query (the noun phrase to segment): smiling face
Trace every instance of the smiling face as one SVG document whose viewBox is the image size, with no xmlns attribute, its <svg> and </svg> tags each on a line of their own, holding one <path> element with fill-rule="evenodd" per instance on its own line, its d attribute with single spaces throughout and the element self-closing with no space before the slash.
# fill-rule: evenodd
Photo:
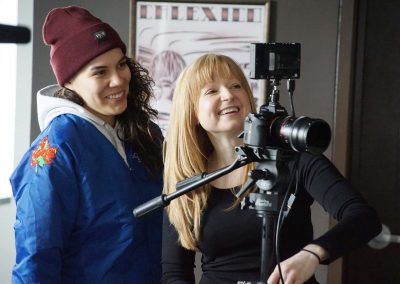
<svg viewBox="0 0 400 284">
<path fill-rule="evenodd" d="M 72 90 L 82 97 L 85 103 L 84 107 L 90 112 L 114 127 L 115 121 L 115 116 L 124 112 L 127 107 L 127 98 L 129 91 L 129 85 L 131 77 L 131 73 L 127 64 L 127 60 L 120 48 L 114 48 L 102 54 L 91 61 L 78 72 L 70 81 L 65 84 L 65 87 Z"/>
<path fill-rule="evenodd" d="M 235 78 L 224 79 L 217 75 L 213 77 L 213 81 L 207 84 L 201 89 L 198 105 L 198 119 L 201 126 L 210 134 L 216 135 L 223 134 L 231 134 L 236 137 L 243 129 L 244 121 L 246 117 L 251 110 L 249 96 L 239 80 Z"/>
</svg>

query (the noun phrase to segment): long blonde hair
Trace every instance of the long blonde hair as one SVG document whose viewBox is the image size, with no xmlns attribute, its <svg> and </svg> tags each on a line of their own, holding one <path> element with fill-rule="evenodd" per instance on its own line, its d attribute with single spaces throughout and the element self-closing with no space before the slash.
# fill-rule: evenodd
<svg viewBox="0 0 400 284">
<path fill-rule="evenodd" d="M 214 54 L 207 54 L 202 56 L 185 68 L 178 78 L 174 93 L 171 114 L 164 147 L 164 193 L 169 194 L 176 191 L 176 183 L 189 177 L 206 171 L 207 159 L 214 149 L 205 131 L 198 123 L 198 103 L 201 89 L 208 83 L 212 82 L 214 77 L 227 78 L 237 78 L 248 95 L 252 113 L 256 111 L 255 102 L 248 81 L 237 63 L 227 56 Z M 167 210 L 170 221 L 176 229 L 182 246 L 191 250 L 196 250 L 200 235 L 200 225 L 201 215 L 206 206 L 210 189 L 209 184 L 185 194 L 172 201 Z"/>
</svg>

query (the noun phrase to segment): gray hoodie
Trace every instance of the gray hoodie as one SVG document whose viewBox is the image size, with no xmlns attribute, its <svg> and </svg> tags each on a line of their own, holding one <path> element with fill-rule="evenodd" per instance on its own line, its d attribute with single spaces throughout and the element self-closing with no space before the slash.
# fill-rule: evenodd
<svg viewBox="0 0 400 284">
<path fill-rule="evenodd" d="M 118 122 L 114 128 L 110 125 L 91 113 L 81 106 L 71 101 L 64 99 L 51 96 L 53 94 L 61 88 L 57 85 L 50 85 L 38 91 L 37 96 L 37 107 L 39 126 L 41 131 L 46 128 L 55 117 L 64 114 L 71 114 L 76 115 L 86 120 L 92 124 L 110 141 L 127 164 L 126 154 L 124 148 L 122 141 L 117 137 L 118 126 Z"/>
</svg>

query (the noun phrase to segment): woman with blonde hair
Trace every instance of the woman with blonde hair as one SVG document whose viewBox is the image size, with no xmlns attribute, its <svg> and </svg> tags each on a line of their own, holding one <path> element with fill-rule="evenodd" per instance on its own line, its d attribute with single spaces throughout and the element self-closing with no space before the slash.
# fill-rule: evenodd
<svg viewBox="0 0 400 284">
<path fill-rule="evenodd" d="M 236 128 L 234 135 L 238 135 L 242 129 L 243 121 L 247 114 L 255 111 L 255 105 L 250 88 L 244 75 L 239 66 L 231 58 L 221 55 L 209 55 L 200 59 L 186 70 L 178 79 L 179 83 L 175 92 L 178 96 L 173 102 L 166 149 L 167 153 L 165 161 L 165 175 L 168 179 L 165 184 L 165 193 L 175 192 L 175 183 L 197 173 L 216 170 L 222 165 L 227 165 L 235 159 L 234 153 L 224 161 L 217 159 L 215 150 L 212 141 L 213 137 L 207 136 L 206 130 L 200 125 L 198 115 L 200 105 L 196 103 L 200 98 L 201 89 L 206 85 L 212 83 L 213 73 L 222 78 L 234 78 L 227 87 L 235 93 L 243 93 L 243 106 L 240 111 L 234 110 L 236 118 Z M 174 225 L 181 230 L 180 239 L 185 248 L 196 249 L 196 241 L 199 237 L 201 211 L 205 206 L 211 185 L 206 185 L 203 189 L 189 193 L 175 201 L 173 205 L 168 208 L 169 215 L 174 221 Z M 243 169 L 239 169 L 217 180 L 225 187 L 227 184 L 224 180 L 230 181 L 233 187 L 241 182 Z M 235 138 L 228 146 L 227 151 L 237 145 L 241 144 L 241 139 Z M 196 229 L 191 233 L 191 227 Z M 214 96 L 210 91 L 209 97 Z M 188 92 L 188 95 L 180 95 Z M 218 69 L 213 68 L 218 65 Z"/>
<path fill-rule="evenodd" d="M 163 283 L 194 283 L 194 260 L 196 251 L 202 252 L 202 284 L 235 283 L 239 281 L 260 281 L 261 235 L 262 219 L 256 216 L 256 210 L 241 210 L 239 204 L 241 200 L 236 198 L 235 194 L 245 182 L 249 169 L 254 167 L 250 164 L 233 171 L 215 180 L 172 201 L 167 210 L 164 218 L 162 262 L 163 272 Z M 230 165 L 236 160 L 235 147 L 243 143 L 238 136 L 243 130 L 244 121 L 249 112 L 255 112 L 254 100 L 248 83 L 238 64 L 225 55 L 207 54 L 199 58 L 185 69 L 178 79 L 173 98 L 173 104 L 169 126 L 166 136 L 164 168 L 164 194 L 170 194 L 176 191 L 176 183 L 203 172 L 211 172 Z M 340 174 L 325 156 L 300 153 L 297 165 L 291 160 L 286 163 L 291 174 L 297 169 L 299 173 L 297 198 L 281 229 L 281 257 L 282 279 L 287 283 L 317 283 L 313 275 L 320 262 L 328 263 L 352 249 L 366 242 L 379 232 L 380 226 L 378 218 L 375 212 Z M 319 238 L 313 240 L 313 232 L 310 207 L 314 199 L 339 221 L 338 225 Z M 270 276 L 268 283 L 279 283 L 279 274 L 276 268 Z"/>
</svg>

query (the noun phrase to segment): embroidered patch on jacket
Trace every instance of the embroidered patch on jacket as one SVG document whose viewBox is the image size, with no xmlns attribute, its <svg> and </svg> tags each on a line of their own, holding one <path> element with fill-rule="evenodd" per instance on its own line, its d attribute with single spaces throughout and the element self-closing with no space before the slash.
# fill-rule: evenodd
<svg viewBox="0 0 400 284">
<path fill-rule="evenodd" d="M 42 167 L 45 165 L 52 164 L 57 152 L 58 148 L 59 147 L 51 147 L 51 146 L 48 141 L 48 137 L 46 136 L 41 140 L 39 144 L 35 150 L 33 150 L 31 158 L 31 166 L 35 168 L 35 172 L 38 172 L 39 166 Z"/>
</svg>

